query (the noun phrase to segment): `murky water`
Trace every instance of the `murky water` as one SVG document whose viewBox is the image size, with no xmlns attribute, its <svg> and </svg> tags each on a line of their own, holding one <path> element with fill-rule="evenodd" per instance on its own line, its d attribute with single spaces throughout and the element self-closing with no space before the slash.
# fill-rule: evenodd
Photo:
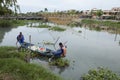
<svg viewBox="0 0 120 80">
<path fill-rule="evenodd" d="M 56 46 L 57 49 L 59 47 L 57 46 L 59 42 L 68 42 L 66 43 L 67 47 L 67 55 L 66 57 L 69 61 L 70 59 L 70 65 L 69 67 L 64 69 L 65 68 L 60 69 L 55 67 L 50 67 L 49 69 L 55 73 L 58 74 L 64 78 L 69 80 L 79 80 L 81 75 L 82 75 L 88 71 L 90 69 L 96 68 L 101 66 L 106 67 L 107 67 L 117 73 L 120 73 L 120 61 L 119 63 L 120 57 L 120 35 L 118 34 L 112 33 L 105 31 L 100 31 L 90 30 L 86 27 L 81 28 L 79 27 L 69 28 L 71 27 L 63 26 L 67 28 L 67 30 L 63 32 L 51 31 L 50 31 L 46 28 L 36 28 L 24 26 L 20 26 L 16 28 L 0 28 L 0 46 L 16 46 L 16 36 L 20 33 L 18 32 L 23 32 L 24 38 L 25 36 L 25 41 L 29 42 L 29 35 L 33 36 L 32 37 L 32 43 L 36 44 L 37 45 L 42 45 L 51 49 L 56 49 L 52 46 L 43 45 L 42 42 L 45 41 L 55 42 L 58 37 L 60 37 L 60 38 Z M 43 65 L 48 66 L 46 61 L 43 60 L 43 61 L 36 59 L 31 61 L 39 64 L 39 63 Z M 79 30 L 83 31 L 81 32 L 83 33 L 79 33 Z"/>
</svg>

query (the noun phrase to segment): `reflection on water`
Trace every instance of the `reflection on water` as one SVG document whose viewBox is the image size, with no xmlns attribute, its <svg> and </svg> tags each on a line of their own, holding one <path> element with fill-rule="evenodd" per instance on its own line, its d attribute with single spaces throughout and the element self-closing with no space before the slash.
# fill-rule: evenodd
<svg viewBox="0 0 120 80">
<path fill-rule="evenodd" d="M 113 29 L 111 28 L 106 30 L 102 28 L 101 30 L 93 30 L 91 26 L 83 25 L 85 26 L 71 28 L 67 26 L 63 26 L 67 28 L 67 30 L 63 32 L 51 31 L 50 31 L 46 28 L 38 28 L 23 26 L 16 28 L 5 30 L 0 29 L 0 31 L 3 31 L 2 34 L 3 35 L 1 41 L 2 41 L 0 44 L 2 46 L 6 45 L 9 46 L 16 46 L 15 44 L 16 40 L 16 36 L 20 33 L 18 32 L 23 32 L 25 39 L 25 41 L 29 42 L 29 35 L 31 35 L 32 39 L 32 43 L 35 43 L 33 44 L 44 46 L 54 50 L 54 47 L 51 45 L 43 45 L 42 42 L 44 41 L 48 41 L 55 42 L 55 41 L 59 36 L 60 38 L 55 47 L 58 48 L 58 43 L 61 42 L 66 42 L 67 40 L 66 46 L 67 44 L 67 53 L 66 60 L 67 58 L 70 62 L 70 66 L 67 68 L 61 68 L 53 67 L 48 67 L 49 66 L 47 62 L 47 60 L 33 59 L 32 62 L 39 64 L 41 63 L 44 67 L 44 65 L 46 66 L 52 71 L 55 73 L 60 75 L 66 79 L 77 80 L 79 80 L 81 75 L 84 75 L 82 74 L 87 73 L 88 70 L 91 69 L 102 66 L 107 67 L 114 71 L 118 73 L 120 72 L 120 67 L 119 69 L 120 63 L 119 64 L 120 56 L 120 29 Z M 83 32 L 81 33 L 77 32 L 79 31 Z M 39 43 L 41 44 L 38 44 Z"/>
<path fill-rule="evenodd" d="M 3 39 L 5 34 L 11 30 L 13 28 L 0 28 L 0 43 L 1 43 Z"/>
</svg>

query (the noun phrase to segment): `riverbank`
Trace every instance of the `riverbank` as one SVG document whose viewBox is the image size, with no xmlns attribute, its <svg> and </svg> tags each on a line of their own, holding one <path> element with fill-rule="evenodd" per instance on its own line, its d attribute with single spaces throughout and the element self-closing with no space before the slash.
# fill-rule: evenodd
<svg viewBox="0 0 120 80">
<path fill-rule="evenodd" d="M 23 25 L 25 25 L 26 21 L 27 20 L 0 20 L 0 27 L 4 28 L 11 27 L 15 27 Z"/>
<path fill-rule="evenodd" d="M 12 27 L 16 27 L 26 25 L 30 23 L 43 23 L 43 21 L 39 20 L 41 21 L 35 20 L 0 20 L 0 27 L 5 28 Z"/>
<path fill-rule="evenodd" d="M 42 65 L 33 64 L 27 63 L 25 61 L 25 55 L 29 53 L 25 52 L 18 52 L 16 48 L 14 47 L 0 47 L 0 79 L 5 80 L 7 79 L 7 80 L 61 80 L 63 79 L 58 76 L 54 74 L 42 67 Z M 8 79 L 6 78 L 10 78 Z"/>
</svg>

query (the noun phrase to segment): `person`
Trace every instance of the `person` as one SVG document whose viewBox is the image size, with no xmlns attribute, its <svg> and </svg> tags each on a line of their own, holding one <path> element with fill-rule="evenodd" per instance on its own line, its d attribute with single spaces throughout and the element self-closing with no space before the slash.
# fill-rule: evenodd
<svg viewBox="0 0 120 80">
<path fill-rule="evenodd" d="M 22 45 L 24 42 L 24 37 L 21 31 L 17 37 L 17 42 L 19 42 L 21 46 L 22 46 Z"/>
<path fill-rule="evenodd" d="M 54 56 L 61 57 L 61 56 L 64 57 L 66 56 L 66 49 L 60 41 L 59 45 L 60 49 L 58 49 L 58 50 L 53 52 Z"/>
</svg>

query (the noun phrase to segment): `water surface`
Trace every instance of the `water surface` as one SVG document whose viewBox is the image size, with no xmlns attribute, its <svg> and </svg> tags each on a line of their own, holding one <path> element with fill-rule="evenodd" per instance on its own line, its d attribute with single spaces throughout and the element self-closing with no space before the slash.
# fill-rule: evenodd
<svg viewBox="0 0 120 80">
<path fill-rule="evenodd" d="M 58 43 L 61 42 L 68 42 L 66 43 L 67 47 L 67 54 L 66 58 L 70 61 L 70 66 L 64 69 L 64 68 L 49 67 L 50 70 L 66 79 L 75 80 L 79 80 L 81 75 L 82 75 L 85 73 L 90 69 L 96 68 L 101 66 L 106 67 L 117 73 L 120 73 L 120 61 L 119 63 L 120 57 L 120 47 L 119 43 L 120 39 L 120 35 L 118 34 L 112 33 L 105 31 L 100 31 L 90 30 L 89 28 L 82 26 L 84 27 L 77 27 L 71 28 L 67 26 L 62 26 L 68 29 L 64 32 L 50 31 L 46 28 L 39 28 L 27 27 L 26 25 L 24 26 L 20 26 L 16 28 L 0 28 L 0 46 L 16 46 L 16 36 L 20 33 L 18 32 L 22 32 L 25 38 L 25 41 L 29 42 L 29 35 L 33 36 L 32 37 L 32 43 L 36 44 L 37 45 L 41 45 L 47 47 L 51 49 L 56 49 L 52 46 L 43 45 L 42 42 L 45 41 L 55 42 L 58 37 L 61 37 L 56 45 L 56 48 L 58 48 Z M 40 64 L 47 66 L 48 66 L 46 61 L 42 61 L 38 59 L 35 59 L 31 61 L 33 62 L 37 62 L 35 63 Z M 83 33 L 79 33 L 79 30 L 83 31 L 81 32 Z M 60 27 L 62 27 L 61 25 Z"/>
</svg>

